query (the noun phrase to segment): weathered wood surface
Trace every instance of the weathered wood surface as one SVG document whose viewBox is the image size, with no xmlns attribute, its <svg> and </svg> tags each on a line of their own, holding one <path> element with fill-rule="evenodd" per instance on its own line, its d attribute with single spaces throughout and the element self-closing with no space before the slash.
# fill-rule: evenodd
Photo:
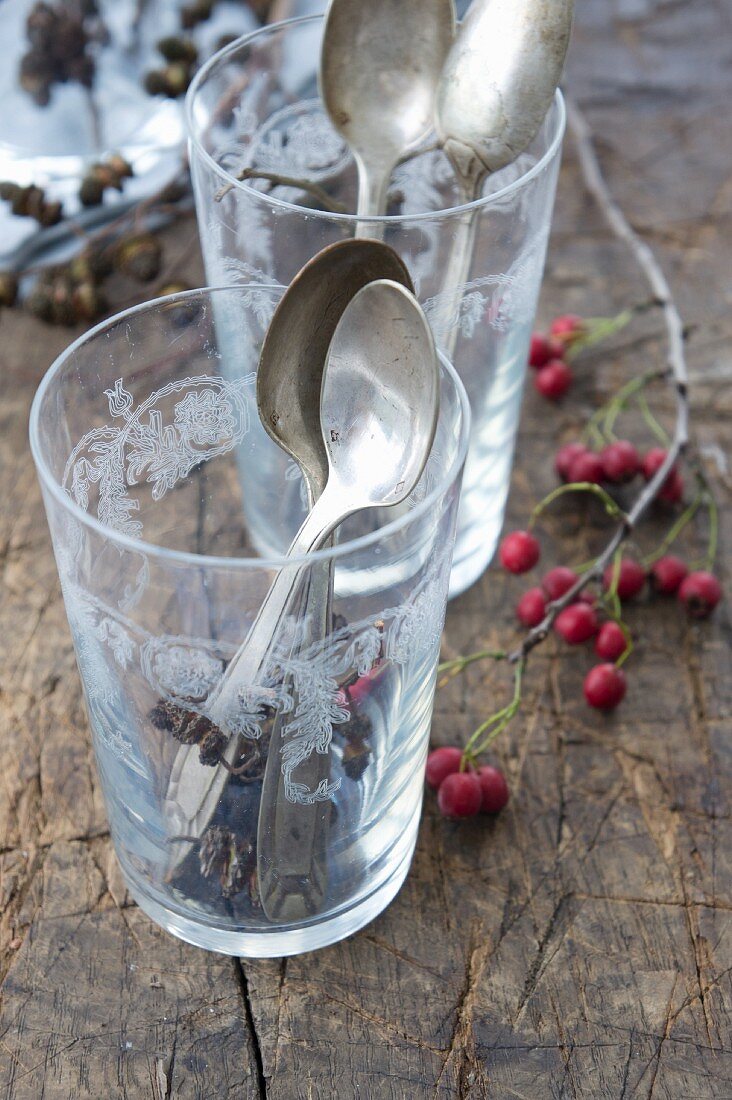
<svg viewBox="0 0 732 1100">
<path fill-rule="evenodd" d="M 447 824 L 428 797 L 416 860 L 402 893 L 383 916 L 345 944 L 285 962 L 243 963 L 205 954 L 163 935 L 128 901 L 111 853 L 63 608 L 25 434 L 33 388 L 69 335 L 5 313 L 2 318 L 0 445 L 2 451 L 0 680 L 0 905 L 0 1086 L 4 1098 L 312 1098 L 655 1098 L 732 1098 L 732 689 L 729 612 L 700 627 L 688 626 L 672 607 L 639 605 L 631 622 L 643 630 L 626 705 L 608 720 L 589 714 L 578 698 L 587 656 L 562 660 L 552 641 L 532 659 L 525 716 L 497 750 L 514 789 L 511 806 L 495 823 Z M 586 0 L 580 7 L 569 82 L 602 138 L 599 147 L 610 185 L 634 224 L 652 244 L 668 273 L 689 327 L 695 425 L 704 443 L 729 456 L 732 433 L 730 282 L 729 256 L 732 179 L 729 166 L 730 10 L 725 1 Z M 542 307 L 543 317 L 561 309 L 603 314 L 646 296 L 637 271 L 585 196 L 568 141 Z M 631 372 L 662 359 L 651 319 L 587 363 L 571 404 L 551 417 L 531 392 L 527 397 L 510 509 L 516 523 L 552 483 L 547 456 L 606 392 Z M 519 587 L 491 572 L 450 608 L 446 638 L 451 651 L 469 649 L 513 635 L 511 606 Z M 434 728 L 437 743 L 467 735 L 506 686 L 502 673 L 477 667 L 439 693 Z M 582 559 L 597 540 L 593 514 L 558 508 L 547 528 L 558 560 Z M 729 477 L 720 479 L 723 550 L 732 544 Z"/>
</svg>

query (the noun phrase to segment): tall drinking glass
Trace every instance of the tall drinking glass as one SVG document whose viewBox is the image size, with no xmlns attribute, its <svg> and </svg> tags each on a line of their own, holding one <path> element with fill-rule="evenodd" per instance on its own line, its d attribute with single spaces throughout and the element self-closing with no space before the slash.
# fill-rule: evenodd
<svg viewBox="0 0 732 1100">
<path fill-rule="evenodd" d="M 453 369 L 443 360 L 438 428 L 427 466 L 404 509 L 341 527 L 338 545 L 297 559 L 306 584 L 333 572 L 332 622 L 325 640 L 311 640 L 297 601 L 290 607 L 260 674 L 240 690 L 225 733 L 210 719 L 210 701 L 279 571 L 294 560 L 259 556 L 246 521 L 245 498 L 251 489 L 266 496 L 276 536 L 287 545 L 305 515 L 300 495 L 288 495 L 289 513 L 278 505 L 295 472 L 259 424 L 254 387 L 261 342 L 282 288 L 258 286 L 199 290 L 150 302 L 105 321 L 75 342 L 51 367 L 36 396 L 31 415 L 31 437 L 84 691 L 114 847 L 130 891 L 143 909 L 169 931 L 199 946 L 240 955 L 275 956 L 309 950 L 342 938 L 372 919 L 394 896 L 407 874 L 417 834 L 441 629 L 444 617 L 461 478 L 470 429 L 467 396 Z M 294 918 L 281 897 L 269 906 L 257 873 L 263 835 L 273 853 L 270 880 L 295 882 L 307 911 Z M 258 816 L 268 754 L 274 757 L 287 845 L 263 828 Z M 251 482 L 244 481 L 236 453 L 247 453 Z M 305 840 L 309 829 L 321 839 L 313 860 Z"/>
<path fill-rule="evenodd" d="M 454 596 L 475 581 L 491 559 L 500 532 L 507 493 L 528 350 L 549 233 L 565 118 L 563 100 L 559 94 L 531 146 L 510 166 L 489 178 L 479 201 L 462 206 L 451 167 L 442 152 L 434 148 L 399 165 L 393 174 L 387 216 L 368 220 L 374 234 L 393 246 L 406 262 L 439 343 L 454 363 L 470 398 L 473 429 L 464 480 L 450 590 Z M 214 284 L 259 280 L 288 284 L 301 266 L 324 246 L 355 233 L 357 180 L 354 160 L 326 116 L 318 90 L 317 73 L 323 24 L 321 15 L 271 25 L 241 39 L 214 56 L 198 73 L 186 97 L 189 147 L 201 239 L 208 280 Z M 460 286 L 445 284 L 453 243 L 465 218 L 476 220 L 475 245 Z"/>
</svg>

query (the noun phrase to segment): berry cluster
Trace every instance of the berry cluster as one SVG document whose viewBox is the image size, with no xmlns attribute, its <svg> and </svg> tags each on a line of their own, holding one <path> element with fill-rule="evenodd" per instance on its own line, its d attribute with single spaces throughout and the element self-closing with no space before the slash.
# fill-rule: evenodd
<svg viewBox="0 0 732 1100">
<path fill-rule="evenodd" d="M 185 93 L 191 81 L 198 59 L 198 49 L 191 38 L 176 35 L 161 39 L 157 44 L 158 51 L 166 63 L 162 68 L 150 70 L 146 75 L 144 81 L 145 90 L 152 95 L 161 95 L 171 98 L 177 98 Z"/>
<path fill-rule="evenodd" d="M 124 180 L 133 176 L 133 170 L 128 161 L 119 154 L 111 154 L 105 161 L 92 164 L 87 170 L 81 182 L 79 189 L 79 200 L 83 206 L 88 207 L 99 205 L 103 200 L 105 189 L 111 188 L 122 192 Z"/>
<path fill-rule="evenodd" d="M 476 761 L 515 716 L 521 705 L 522 679 L 529 653 L 552 630 L 570 647 L 592 643 L 599 662 L 584 677 L 584 700 L 595 709 L 611 711 L 624 700 L 628 684 L 623 666 L 633 651 L 632 634 L 623 620 L 623 607 L 646 591 L 660 596 L 675 596 L 691 618 L 702 619 L 710 615 L 722 598 L 721 584 L 712 571 L 716 550 L 718 520 L 715 500 L 700 464 L 692 465 L 696 489 L 693 500 L 682 508 L 657 550 L 641 558 L 623 552 L 622 544 L 652 501 L 658 500 L 674 509 L 684 501 L 684 482 L 676 461 L 683 449 L 677 445 L 671 453 L 662 445 L 642 453 L 630 440 L 615 436 L 615 422 L 631 401 L 636 403 L 650 429 L 662 443 L 669 438 L 649 408 L 642 390 L 650 383 L 664 377 L 664 372 L 654 371 L 636 376 L 590 418 L 585 436 L 596 442 L 596 450 L 580 440 L 563 445 L 555 455 L 555 468 L 562 484 L 534 508 L 529 527 L 557 497 L 577 492 L 595 496 L 618 526 L 604 552 L 576 570 L 560 565 L 548 570 L 536 585 L 523 592 L 516 606 L 517 619 L 528 632 L 513 653 L 485 650 L 445 662 L 438 669 L 450 678 L 475 661 L 490 659 L 510 662 L 514 671 L 514 699 L 484 721 L 468 739 L 464 749 L 450 748 L 435 750 L 428 759 L 427 783 L 438 790 L 438 803 L 445 816 L 466 817 L 494 806 L 482 793 L 484 784 L 499 792 L 497 809 L 509 798 L 504 777 L 493 768 L 480 768 Z M 548 335 L 533 334 L 529 363 L 537 371 L 536 384 L 545 397 L 557 398 L 565 392 L 572 380 L 566 360 L 577 351 L 619 330 L 645 305 L 611 318 L 584 320 L 571 314 L 556 318 Z M 499 561 L 507 572 L 521 576 L 538 566 L 542 547 L 530 529 L 510 532 L 499 546 Z M 688 564 L 670 549 L 700 508 L 708 512 L 708 548 L 702 566 Z M 620 506 L 624 489 L 637 478 L 646 482 L 628 513 Z M 597 580 L 597 590 L 588 587 L 589 580 Z"/>
<path fill-rule="evenodd" d="M 433 750 L 428 756 L 425 774 L 427 784 L 436 791 L 439 809 L 444 816 L 457 819 L 474 816 L 480 812 L 494 815 L 504 808 L 509 799 L 509 790 L 505 777 L 501 771 L 493 766 L 465 767 L 463 751 L 459 748 L 450 746 Z"/>
<path fill-rule="evenodd" d="M 584 321 L 576 315 L 568 314 L 557 317 L 552 323 L 548 335 L 536 333 L 532 336 L 529 357 L 529 365 L 535 369 L 534 385 L 540 394 L 548 400 L 557 401 L 567 392 L 573 382 L 573 375 L 567 360 L 570 350 L 577 345 L 584 335 L 586 330 Z"/>
<path fill-rule="evenodd" d="M 87 50 L 94 40 L 104 40 L 105 31 L 98 15 L 96 0 L 77 0 L 55 7 L 43 2 L 36 3 L 31 9 L 26 19 L 26 32 L 29 48 L 20 63 L 19 83 L 23 90 L 41 107 L 48 105 L 53 85 L 58 83 L 77 82 L 88 89 L 92 86 L 95 70 L 94 59 Z"/>
<path fill-rule="evenodd" d="M 656 447 L 641 455 L 633 443 L 624 439 L 617 439 L 607 444 L 599 451 L 593 451 L 581 442 L 573 442 L 563 445 L 557 452 L 555 458 L 555 469 L 561 481 L 568 483 L 582 482 L 600 485 L 621 486 L 630 483 L 640 474 L 648 483 L 666 461 L 667 451 L 660 447 Z M 683 477 L 674 463 L 658 495 L 658 499 L 668 504 L 677 504 L 682 500 L 684 489 Z"/>
</svg>

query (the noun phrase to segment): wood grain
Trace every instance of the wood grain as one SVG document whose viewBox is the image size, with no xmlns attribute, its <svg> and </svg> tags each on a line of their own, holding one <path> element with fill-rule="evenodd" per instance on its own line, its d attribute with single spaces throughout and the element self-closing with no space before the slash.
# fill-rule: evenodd
<svg viewBox="0 0 732 1100">
<path fill-rule="evenodd" d="M 628 702 L 612 717 L 590 714 L 580 700 L 589 653 L 568 661 L 552 640 L 531 658 L 524 715 L 496 750 L 513 788 L 511 807 L 494 822 L 446 824 L 428 796 L 415 863 L 404 888 L 387 912 L 360 934 L 328 950 L 283 961 L 244 962 L 202 953 L 160 932 L 128 899 L 110 848 L 67 627 L 25 433 L 30 400 L 44 369 L 71 336 L 6 311 L 0 321 L 0 450 L 1 458 L 0 761 L 0 1095 L 11 1100 L 266 1097 L 271 1099 L 565 1098 L 676 1100 L 732 1097 L 732 689 L 729 611 L 702 625 L 688 625 L 672 603 L 641 601 L 629 617 L 642 638 L 630 666 Z M 688 327 L 694 425 L 709 454 L 719 460 L 724 580 L 730 591 L 732 390 L 729 254 L 732 201 L 728 132 L 730 8 L 721 0 L 678 5 L 654 0 L 586 0 L 579 10 L 568 81 L 598 133 L 604 173 L 627 215 L 654 248 L 669 276 Z M 568 142 L 541 311 L 604 314 L 639 300 L 646 292 L 632 261 L 588 201 Z M 552 486 L 550 454 L 618 382 L 663 360 L 661 328 L 650 314 L 582 363 L 572 399 L 554 414 L 528 389 L 509 508 L 509 522 L 523 523 L 530 503 Z M 511 607 L 522 586 L 491 571 L 449 610 L 445 644 L 450 653 L 514 639 Z M 436 744 L 464 737 L 510 688 L 503 670 L 476 666 L 438 693 L 433 733 Z M 546 522 L 544 540 L 551 561 L 580 561 L 602 545 L 604 523 L 595 509 L 559 503 Z M 651 526 L 662 533 L 669 515 L 657 511 Z M 188 264 L 191 281 L 201 280 L 198 259 Z"/>
</svg>

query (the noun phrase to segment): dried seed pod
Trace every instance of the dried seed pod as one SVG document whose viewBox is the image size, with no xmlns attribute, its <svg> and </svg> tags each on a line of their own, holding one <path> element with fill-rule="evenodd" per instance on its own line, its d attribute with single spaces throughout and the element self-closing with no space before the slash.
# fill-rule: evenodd
<svg viewBox="0 0 732 1100">
<path fill-rule="evenodd" d="M 217 875 L 223 897 L 230 898 L 240 892 L 248 885 L 252 871 L 253 857 L 253 847 L 249 841 L 237 837 L 232 830 L 224 826 L 210 826 L 201 837 L 198 854 L 201 875 L 206 879 Z"/>
<path fill-rule="evenodd" d="M 92 321 L 100 317 L 107 309 L 108 304 L 103 294 L 92 282 L 84 281 L 76 286 L 72 294 L 72 306 L 76 320 Z"/>
<path fill-rule="evenodd" d="M 10 272 L 0 272 L 0 305 L 5 306 L 13 306 L 17 300 L 18 284 L 17 276 Z"/>
<path fill-rule="evenodd" d="M 191 68 L 183 62 L 171 62 L 162 69 L 158 70 L 152 70 L 146 74 L 144 81 L 145 90 L 152 95 L 163 95 L 169 98 L 177 98 L 185 93 L 190 83 L 192 76 Z"/>
<path fill-rule="evenodd" d="M 192 713 L 166 699 L 159 699 L 148 715 L 149 720 L 156 729 L 166 732 L 172 733 L 183 724 L 187 715 Z"/>
<path fill-rule="evenodd" d="M 148 282 L 156 278 L 160 271 L 162 256 L 162 248 L 159 241 L 150 234 L 142 234 L 121 240 L 117 247 L 115 255 L 115 266 L 119 271 L 140 282 Z"/>
<path fill-rule="evenodd" d="M 103 201 L 104 186 L 98 179 L 91 175 L 87 175 L 82 180 L 79 190 L 79 200 L 83 206 L 88 207 L 99 205 Z"/>
<path fill-rule="evenodd" d="M 52 295 L 50 287 L 40 280 L 39 280 L 27 296 L 23 304 L 25 309 L 34 316 L 41 320 L 50 323 L 53 319 L 53 304 Z"/>
<path fill-rule="evenodd" d="M 13 202 L 22 189 L 17 183 L 9 181 L 2 181 L 0 184 L 0 199 L 6 201 Z"/>
<path fill-rule="evenodd" d="M 192 39 L 179 36 L 168 36 L 158 41 L 157 46 L 158 51 L 167 62 L 183 62 L 190 66 L 198 60 L 198 50 Z"/>
<path fill-rule="evenodd" d="M 228 743 L 228 737 L 222 730 L 212 725 L 199 742 L 199 759 L 201 764 L 205 766 L 213 766 L 218 764 L 225 749 Z"/>
<path fill-rule="evenodd" d="M 60 201 L 53 201 L 51 202 L 46 202 L 40 209 L 37 219 L 41 226 L 47 228 L 56 225 L 61 221 L 63 214 L 62 205 Z"/>
<path fill-rule="evenodd" d="M 205 21 L 210 17 L 213 10 L 215 0 L 194 0 L 192 4 L 185 5 L 181 8 L 180 17 L 181 26 L 187 30 L 191 29 L 201 22 Z"/>
<path fill-rule="evenodd" d="M 111 253 L 109 248 L 89 246 L 71 260 L 68 265 L 68 269 L 71 276 L 76 283 L 88 282 L 97 283 L 102 282 L 111 272 L 113 268 Z"/>
<path fill-rule="evenodd" d="M 372 757 L 369 739 L 373 731 L 373 724 L 366 714 L 358 714 L 352 718 L 343 731 L 347 740 L 342 752 L 343 769 L 347 777 L 354 781 L 358 781 L 366 769 Z"/>
<path fill-rule="evenodd" d="M 134 176 L 134 170 L 128 161 L 118 153 L 111 153 L 106 162 L 108 167 L 112 170 L 119 179 L 130 178 Z"/>
<path fill-rule="evenodd" d="M 159 192 L 158 199 L 161 204 L 173 204 L 178 202 L 189 194 L 189 188 L 186 182 L 182 180 L 174 180 L 169 183 Z"/>
</svg>

